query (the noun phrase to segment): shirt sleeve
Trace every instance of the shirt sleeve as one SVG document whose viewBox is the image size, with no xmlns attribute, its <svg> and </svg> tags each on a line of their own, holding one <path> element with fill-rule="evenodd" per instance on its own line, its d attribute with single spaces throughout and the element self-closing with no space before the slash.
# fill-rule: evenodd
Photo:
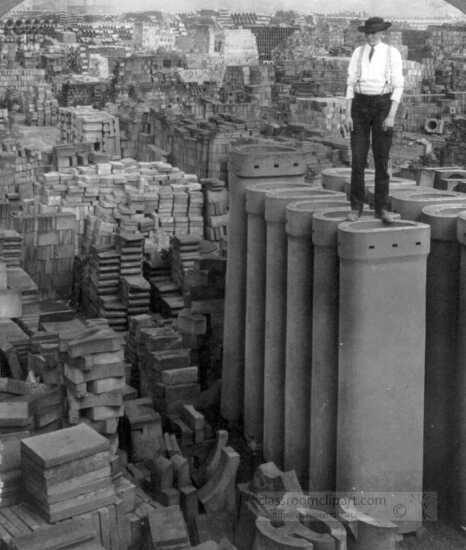
<svg viewBox="0 0 466 550">
<path fill-rule="evenodd" d="M 358 68 L 357 66 L 361 47 L 357 47 L 354 51 L 350 60 L 349 67 L 348 65 L 347 82 L 346 99 L 352 99 L 354 96 L 354 88 L 356 84 L 358 73 Z"/>
<path fill-rule="evenodd" d="M 391 65 L 391 74 L 393 91 L 391 97 L 392 100 L 400 103 L 403 92 L 404 87 L 403 64 L 402 60 L 401 55 L 398 49 L 392 47 Z"/>
</svg>

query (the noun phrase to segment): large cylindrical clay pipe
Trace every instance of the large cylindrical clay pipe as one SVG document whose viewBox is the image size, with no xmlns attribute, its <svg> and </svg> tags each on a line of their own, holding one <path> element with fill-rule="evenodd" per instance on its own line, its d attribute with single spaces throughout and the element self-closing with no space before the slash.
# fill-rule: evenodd
<svg viewBox="0 0 466 550">
<path fill-rule="evenodd" d="M 314 214 L 324 208 L 341 206 L 347 203 L 345 196 L 341 195 L 335 198 L 321 198 L 291 203 L 286 207 L 287 256 L 285 366 L 284 431 L 284 469 L 295 470 L 303 487 L 308 487 L 309 455 L 309 423 L 312 347 L 313 262 L 312 229 L 312 219 Z"/>
<path fill-rule="evenodd" d="M 457 237 L 460 244 L 460 266 L 458 312 L 458 330 L 457 341 L 458 345 L 457 368 L 457 395 L 455 400 L 456 406 L 456 438 L 457 443 L 456 464 L 456 485 L 458 489 L 457 501 L 457 519 L 460 525 L 466 526 L 466 424 L 465 420 L 466 416 L 466 211 L 458 216 L 457 225 Z"/>
<path fill-rule="evenodd" d="M 426 267 L 430 244 L 430 226 L 410 221 L 396 221 L 387 225 L 377 219 L 340 224 L 338 231 L 338 248 L 340 260 L 338 404 L 337 437 L 337 491 L 343 492 L 401 494 L 411 493 L 419 497 L 418 506 L 411 506 L 404 519 L 403 530 L 417 529 L 422 521 L 422 508 L 420 496 L 422 492 L 425 340 Z M 393 518 L 393 510 L 386 511 Z"/>
<path fill-rule="evenodd" d="M 421 188 L 413 192 L 405 191 L 396 191 L 391 194 L 391 207 L 394 212 L 399 213 L 402 219 L 417 221 L 419 220 L 424 207 L 439 204 L 453 202 L 464 199 L 464 195 L 456 192 L 450 192 Z"/>
<path fill-rule="evenodd" d="M 245 343 L 244 378 L 244 434 L 247 439 L 252 439 L 258 443 L 262 443 L 263 425 L 264 353 L 265 315 L 265 274 L 266 252 L 266 229 L 264 215 L 266 193 L 273 190 L 287 190 L 309 187 L 309 184 L 287 184 L 283 182 L 273 182 L 254 185 L 246 188 L 247 233 L 246 292 L 246 320 Z"/>
<path fill-rule="evenodd" d="M 315 213 L 312 220 L 313 264 L 313 284 L 314 288 L 312 306 L 312 373 L 311 384 L 308 428 L 309 432 L 309 488 L 314 491 L 335 491 L 336 447 L 337 399 L 338 381 L 338 308 L 339 286 L 339 262 L 337 250 L 337 238 L 338 226 L 345 221 L 350 208 L 346 207 L 323 209 Z M 362 212 L 362 218 L 374 217 L 374 211 L 367 210 Z"/>
<path fill-rule="evenodd" d="M 451 203 L 424 207 L 421 216 L 421 221 L 431 226 L 431 250 L 427 263 L 426 371 L 425 378 L 424 465 L 424 491 L 437 493 L 439 515 L 450 518 L 457 506 L 454 471 L 457 448 L 455 444 L 456 392 L 458 381 L 458 358 L 457 345 L 459 302 L 460 268 L 460 247 L 457 237 L 457 220 L 460 213 L 466 210 L 466 200 L 462 203 Z"/>
<path fill-rule="evenodd" d="M 328 196 L 339 196 L 345 201 L 344 195 L 340 195 L 328 190 L 315 190 L 312 189 L 294 192 L 283 192 L 267 193 L 265 202 L 266 240 L 266 290 L 265 323 L 264 384 L 264 418 L 263 449 L 265 460 L 274 462 L 281 468 L 283 464 L 284 436 L 284 400 L 286 319 L 287 265 L 286 208 L 289 203 L 301 200 L 308 200 L 328 193 Z"/>
<path fill-rule="evenodd" d="M 246 297 L 246 257 L 247 223 L 245 207 L 246 187 L 279 179 L 303 184 L 306 171 L 305 155 L 291 148 L 273 145 L 250 145 L 235 148 L 230 155 L 229 174 L 230 211 L 229 215 L 224 330 L 221 405 L 221 414 L 230 423 L 241 419 L 243 410 L 244 380 L 245 307 Z"/>
</svg>

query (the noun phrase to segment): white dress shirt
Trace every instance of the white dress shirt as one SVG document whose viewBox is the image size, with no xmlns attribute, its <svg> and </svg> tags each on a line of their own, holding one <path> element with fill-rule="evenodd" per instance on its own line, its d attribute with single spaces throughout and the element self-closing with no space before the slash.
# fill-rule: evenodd
<svg viewBox="0 0 466 550">
<path fill-rule="evenodd" d="M 400 52 L 394 47 L 380 41 L 374 48 L 374 52 L 371 60 L 369 62 L 370 45 L 366 44 L 357 48 L 353 53 L 348 68 L 347 88 L 346 99 L 352 99 L 355 92 L 367 95 L 378 95 L 387 93 L 391 93 L 391 100 L 400 102 L 403 91 L 404 83 L 402 60 Z M 363 50 L 361 59 L 361 47 Z"/>
</svg>

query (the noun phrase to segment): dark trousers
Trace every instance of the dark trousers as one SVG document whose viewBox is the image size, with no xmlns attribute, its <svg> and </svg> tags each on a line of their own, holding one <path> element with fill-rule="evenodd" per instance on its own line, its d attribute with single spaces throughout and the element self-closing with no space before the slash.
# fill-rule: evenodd
<svg viewBox="0 0 466 550">
<path fill-rule="evenodd" d="M 382 210 L 388 208 L 389 177 L 388 168 L 389 154 L 392 142 L 393 129 L 383 130 L 383 123 L 389 112 L 391 104 L 390 94 L 371 96 L 356 93 L 352 103 L 351 115 L 353 120 L 353 130 L 351 134 L 352 166 L 350 200 L 352 210 L 362 211 L 365 194 L 364 175 L 370 143 L 372 134 L 372 145 L 375 167 L 375 210 L 376 216 L 380 216 Z"/>
</svg>

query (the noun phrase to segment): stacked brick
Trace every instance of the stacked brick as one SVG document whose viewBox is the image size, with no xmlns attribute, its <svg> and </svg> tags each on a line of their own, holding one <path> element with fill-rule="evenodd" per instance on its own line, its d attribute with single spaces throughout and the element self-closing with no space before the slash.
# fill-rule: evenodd
<svg viewBox="0 0 466 550">
<path fill-rule="evenodd" d="M 45 71 L 41 69 L 2 69 L 0 73 L 0 99 L 5 100 L 9 91 L 12 90 L 19 94 L 33 91 L 36 85 L 45 84 Z"/>
<path fill-rule="evenodd" d="M 58 116 L 59 106 L 58 101 L 55 97 L 49 85 L 35 85 L 32 90 L 27 91 L 23 95 L 23 108 L 25 115 L 25 123 L 31 126 L 57 126 L 58 122 Z"/>
<path fill-rule="evenodd" d="M 92 328 L 85 330 L 67 343 L 64 371 L 64 379 L 67 393 L 68 419 L 69 424 L 78 424 L 84 420 L 100 433 L 108 437 L 111 441 L 115 452 L 118 447 L 118 439 L 117 432 L 119 418 L 124 414 L 123 397 L 123 391 L 125 387 L 125 372 L 124 353 L 120 337 L 113 331 L 109 329 Z"/>
<path fill-rule="evenodd" d="M 18 318 L 28 328 L 37 328 L 39 321 L 39 295 L 37 286 L 31 278 L 22 268 L 23 243 L 22 238 L 17 232 L 10 230 L 0 229 L 0 318 Z"/>
<path fill-rule="evenodd" d="M 55 209 L 75 213 L 78 223 L 80 239 L 80 246 L 88 246 L 93 240 L 93 233 L 96 228 L 101 226 L 93 216 L 106 224 L 113 224 L 112 233 L 119 226 L 132 231 L 138 230 L 147 237 L 151 235 L 168 248 L 168 234 L 196 234 L 202 237 L 204 221 L 203 217 L 204 203 L 201 187 L 194 176 L 186 174 L 164 162 L 139 163 L 130 159 L 119 161 L 82 167 L 73 172 L 49 172 L 42 176 L 39 192 L 42 202 Z"/>
<path fill-rule="evenodd" d="M 403 71 L 405 82 L 405 90 L 410 93 L 417 94 L 421 93 L 423 79 L 424 77 L 424 73 L 422 64 L 415 61 L 405 60 L 403 62 Z"/>
<path fill-rule="evenodd" d="M 120 157 L 120 135 L 118 119 L 106 112 L 97 110 L 89 107 L 71 107 L 67 108 L 60 108 L 59 113 L 59 126 L 62 142 L 70 144 L 77 143 L 92 143 L 96 152 L 109 154 L 111 157 L 116 156 Z"/>
<path fill-rule="evenodd" d="M 115 492 L 112 482 L 108 441 L 86 425 L 80 425 L 75 427 L 25 439 L 21 443 L 21 462 L 27 499 L 33 504 L 35 509 L 51 523 L 74 517 L 79 514 L 95 511 L 102 507 L 113 503 L 115 499 Z"/>
<path fill-rule="evenodd" d="M 334 135 L 342 135 L 345 113 L 345 102 L 344 98 L 325 97 L 319 98 L 297 98 L 296 102 L 290 104 L 291 123 L 307 124 L 320 129 L 327 133 Z"/>
<path fill-rule="evenodd" d="M 122 331 L 127 330 L 128 316 L 140 314 L 147 312 L 150 306 L 150 284 L 142 277 L 143 237 L 139 232 L 128 233 L 122 231 L 115 234 L 114 246 L 91 246 L 90 260 L 83 273 L 83 287 L 82 304 L 88 315 L 106 318 L 110 326 L 116 330 Z"/>
<path fill-rule="evenodd" d="M 0 435 L 0 446 L 2 453 L 2 462 L 0 465 L 0 479 L 1 483 L 0 496 L 0 508 L 17 504 L 21 501 L 21 494 L 23 490 L 22 483 L 20 444 L 20 437 L 28 437 L 29 431 L 21 431 L 9 435 L 5 434 Z"/>
<path fill-rule="evenodd" d="M 24 268 L 37 284 L 43 297 L 70 296 L 73 274 L 73 265 L 76 248 L 76 219 L 73 214 L 65 213 L 57 214 L 23 214 L 15 218 L 14 222 L 15 228 L 24 238 Z"/>
<path fill-rule="evenodd" d="M 143 329 L 141 332 L 143 336 L 144 358 L 140 372 L 141 393 L 152 398 L 156 410 L 162 414 L 171 414 L 178 410 L 180 403 L 197 405 L 200 397 L 200 386 L 198 382 L 198 368 L 191 366 L 190 350 L 182 347 L 182 341 L 180 335 L 172 329 L 166 328 L 157 328 L 155 329 Z"/>
<path fill-rule="evenodd" d="M 0 109 L 0 131 L 3 135 L 4 134 L 8 133 L 9 129 L 9 113 L 7 109 Z"/>
<path fill-rule="evenodd" d="M 217 179 L 207 179 L 202 181 L 205 199 L 205 239 L 212 241 L 219 241 L 226 240 L 228 220 L 228 192 L 224 181 Z"/>
<path fill-rule="evenodd" d="M 446 146 L 444 152 L 444 163 L 446 164 L 463 166 L 466 165 L 466 153 L 464 145 L 466 138 L 466 122 L 464 118 L 459 118 L 452 122 L 451 132 L 447 139 Z"/>
<path fill-rule="evenodd" d="M 185 236 L 172 238 L 171 243 L 171 252 L 172 256 L 171 261 L 171 277 L 173 281 L 178 287 L 183 288 L 186 273 L 193 268 L 195 261 L 199 258 L 200 252 L 200 238 L 196 236 L 185 235 Z"/>
<path fill-rule="evenodd" d="M 15 378 L 23 378 L 26 370 L 28 356 L 31 346 L 30 339 L 28 335 L 21 327 L 10 319 L 0 315 L 0 345 L 5 354 L 13 354 L 17 360 L 9 361 L 10 371 L 4 372 L 5 376 L 10 375 L 11 367 L 12 365 L 16 365 L 16 369 L 14 375 Z"/>
<path fill-rule="evenodd" d="M 17 143 L 12 139 L 4 139 L 1 144 L 3 149 L 0 155 L 0 201 L 9 204 L 17 209 L 33 199 L 33 186 L 35 178 L 35 172 L 40 166 L 40 160 L 37 155 L 30 155 Z M 12 220 L 4 219 L 0 219 L 0 225 L 7 227 L 12 227 Z"/>
</svg>

